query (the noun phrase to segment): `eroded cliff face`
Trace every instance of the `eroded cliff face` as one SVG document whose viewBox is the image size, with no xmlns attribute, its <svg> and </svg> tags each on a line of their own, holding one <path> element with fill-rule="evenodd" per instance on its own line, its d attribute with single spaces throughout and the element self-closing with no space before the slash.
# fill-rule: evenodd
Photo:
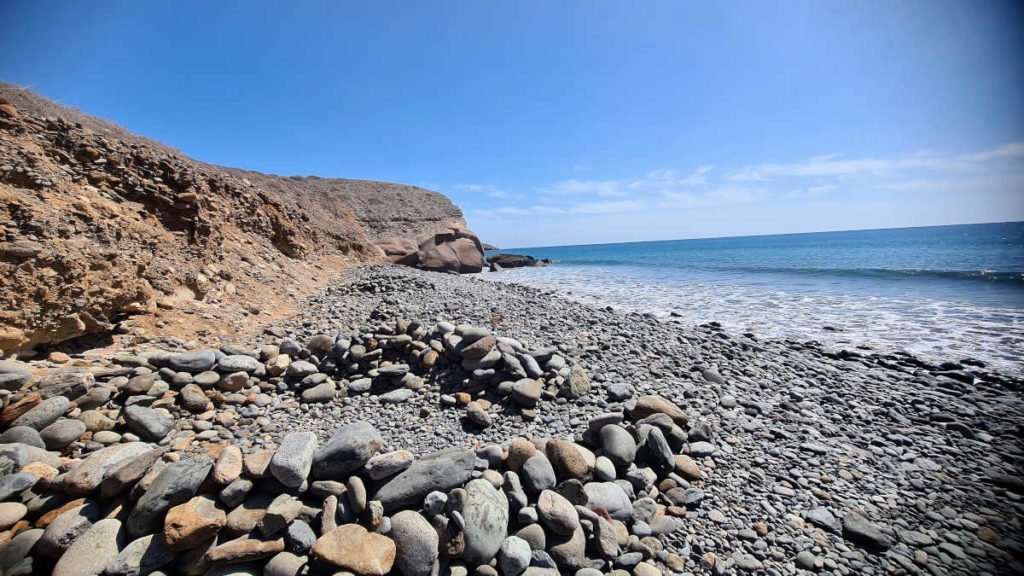
<svg viewBox="0 0 1024 576">
<path fill-rule="evenodd" d="M 248 331 L 288 313 L 297 300 L 312 293 L 347 265 L 390 259 L 382 248 L 396 242 L 406 245 L 446 244 L 448 237 L 475 237 L 467 229 L 460 210 L 442 195 L 410 186 L 357 180 L 273 176 L 199 163 L 164 145 L 133 135 L 110 123 L 62 107 L 22 89 L 0 83 L 0 354 L 8 354 L 93 333 L 108 334 L 116 326 L 136 339 L 172 337 L 210 341 Z M 425 264 L 441 270 L 453 270 L 452 263 L 434 258 Z M 455 270 L 474 271 L 458 262 Z M 405 263 L 422 264 L 418 255 Z"/>
</svg>

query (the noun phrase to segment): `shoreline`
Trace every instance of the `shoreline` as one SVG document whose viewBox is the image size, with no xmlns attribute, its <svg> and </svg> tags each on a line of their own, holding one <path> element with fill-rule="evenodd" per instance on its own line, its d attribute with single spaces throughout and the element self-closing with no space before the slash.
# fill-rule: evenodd
<svg viewBox="0 0 1024 576">
<path fill-rule="evenodd" d="M 320 572 L 347 562 L 311 545 L 341 532 L 368 543 L 356 556 L 380 560 L 378 544 L 406 556 L 424 544 L 395 527 L 404 505 L 388 486 L 412 482 L 406 475 L 444 450 L 442 460 L 460 481 L 430 480 L 460 503 L 467 547 L 489 529 L 479 523 L 479 494 L 504 494 L 516 502 L 506 528 L 534 549 L 526 576 L 562 573 L 679 574 L 772 573 L 1012 573 L 1024 570 L 1024 481 L 1015 465 L 1024 459 L 1022 381 L 985 371 L 951 370 L 899 355 L 838 355 L 806 342 L 765 340 L 705 325 L 691 328 L 609 308 L 592 307 L 539 289 L 392 265 L 352 266 L 298 306 L 298 316 L 270 327 L 259 338 L 222 345 L 220 356 L 184 342 L 154 341 L 133 352 L 79 356 L 67 362 L 32 361 L 36 373 L 21 389 L 2 395 L 8 416 L 37 390 L 76 398 L 46 418 L 62 428 L 83 420 L 110 423 L 101 439 L 98 429 L 37 456 L 52 464 L 55 476 L 26 490 L 29 520 L 48 511 L 79 469 L 94 469 L 104 452 L 116 449 L 153 459 L 128 484 L 146 493 L 137 503 L 121 499 L 128 520 L 173 478 L 198 474 L 188 502 L 167 501 L 167 506 L 206 506 L 195 499 L 213 500 L 227 517 L 221 539 L 201 550 L 199 562 L 252 561 L 255 574 L 267 559 Z M 553 521 L 531 487 L 519 498 L 517 469 L 527 484 L 538 479 L 516 465 L 518 450 L 538 451 L 555 465 L 550 484 L 578 513 L 571 545 L 549 530 Z M 538 359 L 538 384 L 525 401 L 510 375 L 526 366 L 499 354 L 489 365 L 481 362 L 499 349 Z M 443 547 L 458 546 L 452 514 L 425 511 L 416 521 L 439 529 Z M 348 430 L 343 473 L 324 476 L 322 452 L 338 445 L 337 431 Z M 628 496 L 629 516 L 613 516 L 601 537 L 604 489 Z M 458 551 L 454 560 L 440 559 L 444 574 L 467 574 L 480 559 Z M 244 508 L 288 521 L 285 538 L 242 513 Z M 658 468 L 653 433 L 670 447 L 676 468 Z M 483 342 L 496 336 L 474 361 L 457 341 Z M 0 536 L 13 540 L 43 533 L 23 525 Z M 353 443 L 374 448 L 350 468 Z M 627 459 L 608 469 L 599 462 L 611 456 Z M 653 401 L 663 420 L 645 418 Z M 7 446 L 7 453 L 27 456 L 31 449 Z M 616 442 L 637 443 L 623 457 Z M 370 424 L 377 440 L 353 429 Z M 40 569 L 53 559 L 28 555 Z M 227 538 L 252 532 L 251 544 Z M 336 510 L 337 520 L 327 521 L 324 510 Z"/>
</svg>

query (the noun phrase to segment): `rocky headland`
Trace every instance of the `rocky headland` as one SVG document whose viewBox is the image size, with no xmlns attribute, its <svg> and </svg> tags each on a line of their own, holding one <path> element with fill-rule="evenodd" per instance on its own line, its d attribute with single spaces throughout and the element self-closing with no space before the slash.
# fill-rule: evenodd
<svg viewBox="0 0 1024 576">
<path fill-rule="evenodd" d="M 315 293 L 341 270 L 356 263 L 392 261 L 440 271 L 475 272 L 484 267 L 481 243 L 467 227 L 460 210 L 441 194 L 406 185 L 357 180 L 274 176 L 202 163 L 149 139 L 138 137 L 115 125 L 56 104 L 26 90 L 0 82 L 0 355 L 21 352 L 87 335 L 110 341 L 114 335 L 190 335 L 215 344 L 221 336 L 257 332 L 262 326 L 293 313 L 298 300 Z"/>
<path fill-rule="evenodd" d="M 582 305 L 534 289 L 394 266 L 355 267 L 300 304 L 297 315 L 269 327 L 259 336 L 208 349 L 191 340 L 160 338 L 120 352 L 53 353 L 45 360 L 0 363 L 0 468 L 0 569 L 5 574 L 471 574 L 532 575 L 555 574 L 1013 574 L 1022 571 L 1021 381 L 957 363 L 931 365 L 909 356 L 825 350 L 813 343 L 759 340 L 754 334 L 728 334 L 713 324 L 691 328 L 638 315 Z"/>
</svg>

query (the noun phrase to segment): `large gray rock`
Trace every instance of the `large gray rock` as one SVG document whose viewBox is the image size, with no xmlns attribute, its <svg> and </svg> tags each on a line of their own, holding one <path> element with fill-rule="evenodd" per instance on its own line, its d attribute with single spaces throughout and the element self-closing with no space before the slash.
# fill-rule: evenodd
<svg viewBox="0 0 1024 576">
<path fill-rule="evenodd" d="M 59 455 L 37 447 L 32 445 L 21 443 L 12 443 L 0 445 L 0 457 L 4 457 L 10 460 L 13 464 L 15 468 L 19 470 L 26 465 L 32 462 L 41 462 L 59 469 L 62 463 Z"/>
<path fill-rule="evenodd" d="M 328 441 L 323 444 L 315 454 L 312 469 L 313 477 L 320 479 L 346 480 L 349 475 L 364 466 L 367 462 L 380 448 L 384 442 L 380 432 L 369 423 L 362 421 L 358 421 L 338 428 Z"/>
<path fill-rule="evenodd" d="M 63 478 L 62 487 L 65 492 L 78 496 L 87 495 L 96 490 L 103 480 L 115 472 L 122 466 L 150 451 L 152 447 L 139 441 L 111 446 L 101 449 L 89 455 Z"/>
<path fill-rule="evenodd" d="M 54 559 L 59 558 L 77 538 L 102 517 L 102 510 L 99 504 L 95 502 L 88 502 L 80 506 L 65 511 L 52 520 L 36 544 L 35 551 L 41 556 Z"/>
<path fill-rule="evenodd" d="M 30 473 L 18 473 L 14 474 L 10 474 L 0 477 L 0 501 L 6 500 L 12 496 L 34 486 L 38 480 L 36 476 Z"/>
<path fill-rule="evenodd" d="M 524 463 L 522 467 L 522 475 L 523 484 L 527 491 L 532 494 L 537 494 L 544 490 L 549 489 L 554 487 L 556 483 L 556 476 L 553 468 L 550 462 L 543 453 L 538 452 L 529 458 Z"/>
<path fill-rule="evenodd" d="M 80 438 L 86 431 L 86 427 L 84 423 L 78 420 L 70 419 L 61 419 L 51 424 L 40 431 L 40 435 L 49 450 L 61 450 Z"/>
<path fill-rule="evenodd" d="M 174 418 L 169 414 L 163 411 L 138 405 L 126 406 L 123 412 L 124 417 L 131 431 L 143 439 L 153 441 L 162 440 L 174 426 Z"/>
<path fill-rule="evenodd" d="M 54 396 L 43 401 L 12 422 L 12 426 L 25 426 L 30 427 L 36 430 L 41 430 L 54 422 L 64 414 L 70 403 L 69 399 L 63 396 Z"/>
<path fill-rule="evenodd" d="M 195 495 L 212 468 L 212 463 L 205 463 L 183 460 L 169 465 L 163 469 L 140 499 L 128 517 L 126 525 L 129 535 L 134 538 L 151 533 L 160 528 L 164 513 L 172 507 L 187 501 Z"/>
<path fill-rule="evenodd" d="M 529 565 L 531 558 L 531 548 L 529 543 L 522 539 L 515 536 L 510 536 L 502 543 L 498 557 L 498 565 L 503 576 L 518 576 L 524 572 Z"/>
<path fill-rule="evenodd" d="M 0 389 L 12 391 L 17 391 L 32 378 L 32 372 L 30 366 L 21 362 L 9 360 L 0 360 Z"/>
<path fill-rule="evenodd" d="M 148 535 L 137 539 L 128 544 L 117 556 L 106 569 L 106 576 L 140 576 L 150 574 L 170 564 L 175 559 L 175 552 L 168 550 L 164 543 L 162 535 Z"/>
<path fill-rule="evenodd" d="M 106 568 L 110 564 L 117 558 L 123 539 L 121 522 L 116 519 L 105 519 L 97 522 L 75 541 L 63 555 L 54 567 L 52 576 L 100 576 Z"/>
<path fill-rule="evenodd" d="M 314 432 L 297 432 L 286 436 L 272 458 L 269 468 L 270 473 L 281 483 L 290 488 L 296 488 L 302 485 L 310 471 L 317 448 L 317 439 Z"/>
<path fill-rule="evenodd" d="M 397 551 L 395 559 L 395 566 L 406 576 L 430 576 L 433 566 L 439 555 L 439 537 L 432 525 L 419 512 L 407 510 L 398 513 L 391 517 L 391 531 L 389 535 L 396 543 Z"/>
<path fill-rule="evenodd" d="M 35 547 L 45 530 L 41 529 L 30 529 L 18 533 L 0 552 L 0 570 L 5 574 L 11 574 L 11 568 L 23 562 L 28 558 L 28 562 L 32 562 L 30 554 L 34 554 Z M 30 570 L 26 573 L 32 574 L 36 572 Z"/>
<path fill-rule="evenodd" d="M 45 450 L 45 444 L 38 431 L 33 428 L 26 426 L 17 426 L 9 429 L 0 435 L 0 444 L 6 444 L 17 443 L 26 445 Z"/>
<path fill-rule="evenodd" d="M 843 517 L 842 526 L 843 537 L 861 547 L 873 552 L 883 552 L 893 545 L 890 538 L 881 532 L 879 528 L 863 516 L 855 512 L 850 512 Z"/>
<path fill-rule="evenodd" d="M 587 507 L 592 510 L 599 508 L 604 508 L 613 519 L 628 522 L 632 520 L 634 513 L 632 504 L 628 496 L 622 488 L 613 482 L 592 482 L 583 485 L 588 498 Z"/>
<path fill-rule="evenodd" d="M 508 498 L 485 479 L 474 479 L 465 486 L 466 497 L 462 512 L 465 523 L 465 550 L 462 558 L 470 565 L 486 564 L 494 558 L 506 537 L 509 517 Z"/>
<path fill-rule="evenodd" d="M 615 467 L 621 470 L 629 467 L 635 458 L 637 450 L 637 446 L 635 441 L 630 433 L 620 426 L 613 425 L 603 427 L 600 431 L 601 444 L 605 455 L 611 460 Z"/>
<path fill-rule="evenodd" d="M 391 512 L 402 508 L 420 504 L 428 493 L 435 490 L 446 491 L 462 485 L 472 476 L 476 459 L 475 451 L 457 448 L 450 448 L 432 454 L 413 463 L 413 465 L 382 486 L 375 495 L 375 499 L 381 501 L 386 511 Z"/>
<path fill-rule="evenodd" d="M 187 372 L 193 374 L 197 374 L 206 371 L 211 370 L 217 362 L 217 358 L 213 350 L 202 350 L 172 355 L 167 359 L 168 367 L 177 372 Z"/>
<path fill-rule="evenodd" d="M 222 372 L 228 373 L 241 372 L 245 372 L 250 374 L 256 371 L 259 367 L 260 363 L 257 359 L 247 355 L 229 355 L 220 359 L 217 363 L 217 369 Z"/>
</svg>

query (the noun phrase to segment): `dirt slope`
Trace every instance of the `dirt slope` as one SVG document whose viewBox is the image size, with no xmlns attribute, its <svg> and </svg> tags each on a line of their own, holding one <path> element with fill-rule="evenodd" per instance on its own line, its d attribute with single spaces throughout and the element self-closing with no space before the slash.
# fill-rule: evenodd
<svg viewBox="0 0 1024 576">
<path fill-rule="evenodd" d="M 385 259 L 377 243 L 401 241 L 417 243 L 452 228 L 467 229 L 461 211 L 443 195 L 411 186 L 356 180 L 274 176 L 202 163 L 149 139 L 136 136 L 113 124 L 63 107 L 21 88 L 0 83 L 0 352 L 7 354 L 88 334 L 108 335 L 115 326 L 134 340 L 166 336 L 210 341 L 257 329 L 271 319 L 288 314 L 296 300 L 313 292 L 346 265 Z"/>
</svg>

